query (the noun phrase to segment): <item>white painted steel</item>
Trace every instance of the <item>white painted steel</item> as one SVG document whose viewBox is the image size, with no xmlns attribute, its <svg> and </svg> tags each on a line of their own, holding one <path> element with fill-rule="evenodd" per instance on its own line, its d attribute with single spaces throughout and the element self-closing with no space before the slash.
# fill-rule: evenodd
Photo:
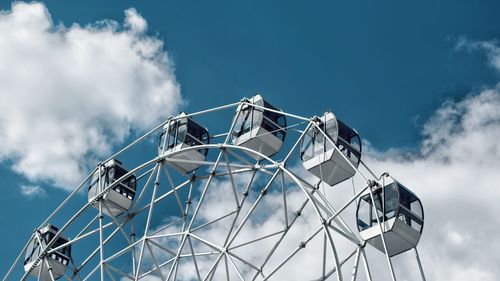
<svg viewBox="0 0 500 281">
<path fill-rule="evenodd" d="M 2 280 L 26 280 L 31 276 L 39 276 L 40 280 L 64 279 L 69 280 L 141 280 L 149 276 L 161 280 L 186 280 L 186 273 L 191 271 L 190 280 L 280 280 L 286 272 L 301 267 L 305 258 L 314 259 L 317 267 L 304 268 L 314 275 L 314 280 L 357 280 L 361 270 L 370 281 L 374 272 L 383 269 L 370 267 L 365 251 L 365 242 L 352 231 L 345 214 L 364 193 L 371 192 L 378 182 L 377 178 L 367 176 L 349 159 L 334 145 L 335 139 L 326 139 L 332 149 L 312 161 L 304 163 L 304 167 L 326 183 L 334 185 L 342 178 L 349 178 L 358 175 L 368 185 L 360 187 L 348 200 L 338 202 L 321 189 L 316 180 L 289 169 L 297 160 L 300 145 L 306 133 L 312 128 L 319 129 L 315 118 L 308 118 L 264 107 L 246 98 L 237 103 L 170 118 L 121 150 L 108 160 L 133 152 L 139 143 L 155 142 L 159 130 L 168 128 L 169 122 L 192 116 L 200 118 L 211 113 L 229 111 L 228 120 L 233 119 L 227 131 L 217 133 L 219 143 L 188 146 L 183 144 L 169 150 L 160 151 L 159 155 L 132 169 L 115 182 L 91 191 L 88 202 L 82 202 L 75 212 L 68 217 L 64 212 L 78 204 L 78 192 L 99 168 L 91 173 L 83 183 L 47 218 L 46 222 L 66 216 L 66 222 L 42 252 L 39 258 L 26 265 L 24 274 L 18 273 L 18 257 Z M 283 143 L 271 132 L 256 127 L 237 139 L 231 138 L 237 118 L 233 118 L 232 109 L 250 106 L 286 116 L 298 122 L 287 126 L 287 142 Z M 361 233 L 362 238 L 381 237 L 376 247 L 386 249 L 390 275 L 395 279 L 389 255 L 401 247 L 383 229 L 398 229 L 397 222 L 385 226 L 378 222 L 379 232 Z M 123 180 L 137 173 L 137 199 L 128 201 L 114 189 Z M 78 256 L 72 257 L 67 271 L 51 263 L 50 254 L 71 245 Z M 275 210 L 279 218 L 270 229 L 260 233 L 252 233 L 254 224 L 267 222 Z M 221 189 L 222 183 L 226 186 L 225 209 L 213 201 L 216 189 Z M 54 245 L 56 239 L 72 232 L 74 238 L 61 245 Z M 312 226 L 308 233 L 296 233 L 306 221 Z M 269 157 L 287 147 L 280 161 Z M 339 240 L 351 247 L 347 252 L 338 247 Z M 165 223 L 157 225 L 161 213 L 168 214 Z M 211 229 L 220 229 L 219 236 L 206 235 Z M 84 248 L 90 241 L 98 241 L 90 248 Z M 316 254 L 309 252 L 315 247 L 320 247 Z M 208 157 L 198 151 L 208 149 Z M 418 259 L 419 268 L 424 279 L 423 270 Z M 248 256 L 249 251 L 258 255 Z M 44 269 L 44 264 L 53 270 Z M 165 210 L 166 202 L 171 205 Z M 304 280 L 300 275 L 296 280 Z M 270 212 L 267 216 L 263 210 Z"/>
</svg>

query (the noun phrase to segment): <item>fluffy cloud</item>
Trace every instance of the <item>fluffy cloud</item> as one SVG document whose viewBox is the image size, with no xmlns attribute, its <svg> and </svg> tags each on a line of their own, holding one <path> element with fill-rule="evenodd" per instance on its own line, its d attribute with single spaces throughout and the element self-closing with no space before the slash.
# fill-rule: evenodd
<svg viewBox="0 0 500 281">
<path fill-rule="evenodd" d="M 21 189 L 21 193 L 26 196 L 29 197 L 46 197 L 47 195 L 45 190 L 39 186 L 37 185 L 21 185 L 20 187 Z"/>
<path fill-rule="evenodd" d="M 424 137 L 420 153 L 411 156 L 405 155 L 398 157 L 381 154 L 366 160 L 380 171 L 388 171 L 413 189 L 421 198 L 424 205 L 426 216 L 424 234 L 419 246 L 425 269 L 430 280 L 468 280 L 472 279 L 489 280 L 497 280 L 500 275 L 500 270 L 497 265 L 499 254 L 492 250 L 500 248 L 500 240 L 495 232 L 500 228 L 499 212 L 500 212 L 498 183 L 500 178 L 500 89 L 495 87 L 470 96 L 458 102 L 449 101 L 443 104 L 425 126 L 423 131 Z M 416 270 L 416 265 L 405 261 L 405 271 Z M 410 278 L 406 280 L 419 280 Z"/>
<path fill-rule="evenodd" d="M 96 164 L 96 159 L 109 154 L 114 146 L 122 142 L 135 130 L 140 131 L 151 126 L 176 111 L 182 103 L 179 86 L 176 80 L 171 59 L 163 49 L 163 41 L 145 34 L 147 23 L 134 9 L 125 10 L 124 25 L 107 19 L 88 26 L 54 24 L 48 10 L 42 3 L 13 3 L 10 10 L 0 11 L 0 88 L 0 160 L 11 163 L 14 170 L 32 181 L 47 181 L 61 187 L 70 189 L 83 178 L 89 166 Z"/>
<path fill-rule="evenodd" d="M 497 280 L 500 273 L 497 263 L 499 254 L 492 250 L 500 248 L 500 242 L 495 233 L 500 227 L 498 199 L 500 195 L 498 184 L 500 180 L 500 110 L 500 84 L 470 94 L 460 101 L 447 101 L 439 108 L 423 127 L 423 138 L 419 153 L 409 154 L 393 150 L 388 153 L 381 153 L 372 149 L 366 161 L 370 163 L 380 171 L 388 171 L 413 189 L 422 199 L 426 215 L 424 233 L 419 248 L 428 279 L 433 280 Z M 457 45 L 457 50 L 480 51 L 485 52 L 490 66 L 500 72 L 500 49 L 496 43 L 491 41 L 476 42 L 461 38 Z M 416 265 L 413 258 L 395 260 L 397 265 L 401 266 L 405 280 L 420 280 L 416 278 L 408 277 L 416 274 Z"/>
<path fill-rule="evenodd" d="M 464 37 L 460 37 L 458 41 L 456 46 L 457 50 L 462 50 L 464 49 L 470 51 L 475 51 L 480 50 L 485 52 L 488 58 L 489 65 L 495 69 L 500 72 L 500 48 L 496 41 L 471 41 Z"/>
</svg>

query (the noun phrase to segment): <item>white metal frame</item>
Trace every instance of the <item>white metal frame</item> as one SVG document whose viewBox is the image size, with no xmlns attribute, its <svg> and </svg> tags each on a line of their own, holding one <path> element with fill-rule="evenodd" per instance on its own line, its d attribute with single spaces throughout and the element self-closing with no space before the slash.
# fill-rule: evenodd
<svg viewBox="0 0 500 281">
<path fill-rule="evenodd" d="M 348 226 L 343 214 L 368 189 L 373 200 L 373 188 L 379 185 L 378 179 L 363 161 L 358 168 L 347 160 L 366 184 L 345 202 L 337 202 L 341 207 L 336 209 L 320 188 L 320 184 L 287 168 L 298 153 L 300 143 L 308 129 L 314 126 L 321 130 L 314 121 L 316 117 L 308 118 L 277 110 L 265 109 L 285 115 L 298 123 L 288 122 L 287 129 L 298 134 L 281 160 L 277 161 L 250 149 L 229 144 L 236 117 L 227 131 L 214 136 L 225 138 L 219 143 L 194 146 L 156 156 L 131 170 L 120 179 L 125 179 L 133 174 L 138 175 L 135 200 L 130 210 L 116 219 L 103 215 L 102 199 L 108 190 L 119 184 L 120 180 L 104 188 L 100 187 L 101 192 L 91 203 L 79 196 L 94 172 L 104 163 L 134 149 L 136 145 L 158 135 L 166 124 L 177 118 L 202 116 L 213 112 L 232 109 L 242 105 L 265 108 L 243 101 L 176 117 L 169 118 L 98 165 L 48 217 L 41 226 L 67 214 L 66 209 L 70 203 L 81 201 L 81 208 L 65 221 L 54 239 L 46 247 L 29 271 L 20 274 L 20 262 L 28 243 L 23 248 L 2 280 L 28 280 L 34 267 L 43 261 L 43 257 L 68 245 L 73 245 L 73 253 L 77 253 L 79 243 L 97 237 L 99 242 L 87 255 L 71 258 L 72 273 L 68 270 L 62 279 L 67 280 L 110 280 L 127 279 L 136 281 L 151 274 L 164 281 L 180 280 L 185 259 L 190 261 L 191 271 L 195 272 L 195 280 L 214 280 L 221 270 L 226 280 L 271 280 L 288 267 L 301 262 L 296 259 L 310 243 L 322 243 L 323 247 L 317 258 L 322 265 L 314 280 L 357 280 L 359 269 L 364 270 L 366 280 L 373 280 L 365 250 L 366 243 Z M 283 209 L 282 229 L 235 245 L 244 228 L 276 183 L 280 183 L 278 191 Z M 214 188 L 214 181 L 224 178 L 231 188 L 236 208 L 211 221 L 203 221 L 199 217 L 208 192 Z M 173 175 L 168 168 L 168 162 L 192 161 L 172 158 L 174 154 L 205 147 L 214 155 L 213 160 L 197 161 L 202 166 L 190 176 Z M 284 241 L 305 211 L 314 213 L 316 228 L 292 248 L 283 249 Z M 155 207 L 170 198 L 177 205 L 180 215 L 172 217 L 171 221 L 158 229 L 152 229 L 152 221 L 155 216 Z M 238 250 L 267 240 L 276 239 L 272 247 L 258 262 L 239 256 Z M 199 235 L 200 231 L 212 228 L 222 221 L 231 219 L 223 244 L 217 243 Z M 302 202 L 290 217 L 289 200 L 291 186 L 302 193 Z M 387 264 L 392 280 L 396 280 L 392 261 L 388 254 L 381 223 L 376 215 L 378 225 L 381 230 Z M 127 272 L 113 265 L 113 261 L 127 256 L 131 256 L 131 270 Z M 67 244 L 52 248 L 53 244 L 60 235 L 70 231 L 76 233 Z M 350 244 L 351 251 L 342 257 L 334 242 L 340 239 Z M 256 163 L 249 160 L 242 152 L 253 153 L 261 156 L 263 160 Z M 261 175 L 270 177 L 257 194 L 256 183 Z M 126 241 L 118 251 L 107 248 L 119 238 Z M 141 215 L 145 215 L 143 233 L 137 233 L 137 219 Z M 180 242 L 174 252 L 163 240 L 176 239 Z M 426 281 L 418 253 L 415 247 L 416 259 L 422 279 Z M 249 178 L 245 185 L 238 184 L 236 180 L 240 175 L 245 175 Z M 200 264 L 208 258 L 213 258 L 207 272 Z M 93 211 L 92 204 L 99 204 L 98 214 L 83 218 Z M 279 251 L 289 252 L 284 257 L 275 253 Z M 288 132 L 286 142 L 294 135 Z M 36 237 L 36 230 L 28 241 Z M 187 198 L 180 198 L 183 191 Z M 364 175 L 363 166 L 369 175 Z"/>
</svg>

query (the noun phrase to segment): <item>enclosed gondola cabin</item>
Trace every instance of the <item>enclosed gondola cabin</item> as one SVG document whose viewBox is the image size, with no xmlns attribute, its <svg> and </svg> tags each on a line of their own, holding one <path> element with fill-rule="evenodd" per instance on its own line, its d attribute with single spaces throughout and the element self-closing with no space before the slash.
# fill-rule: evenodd
<svg viewBox="0 0 500 281">
<path fill-rule="evenodd" d="M 33 265 L 34 267 L 30 274 L 37 278 L 40 276 L 40 280 L 45 281 L 51 281 L 53 276 L 54 279 L 58 279 L 63 276 L 70 262 L 71 256 L 71 245 L 65 246 L 47 255 L 35 266 L 36 261 L 41 256 L 42 252 L 55 237 L 59 229 L 49 224 L 38 230 L 35 235 L 29 243 L 26 249 L 25 255 L 24 266 L 25 271 L 28 272 Z M 62 235 L 56 238 L 55 242 L 51 245 L 49 249 L 55 249 L 69 242 L 69 239 Z M 51 268 L 52 278 L 48 268 Z"/>
<path fill-rule="evenodd" d="M 136 192 L 136 177 L 132 174 L 125 178 L 121 178 L 130 172 L 124 168 L 121 162 L 115 159 L 112 159 L 97 168 L 97 171 L 92 176 L 88 192 L 88 201 L 92 203 L 97 195 L 98 195 L 109 186 L 118 181 L 120 181 L 108 190 L 102 198 L 102 212 L 108 216 L 115 217 L 130 209 Z M 96 201 L 92 206 L 97 209 L 99 209 L 99 205 Z"/>
<path fill-rule="evenodd" d="M 238 108 L 236 112 L 236 121 L 232 133 L 232 143 L 235 145 L 245 147 L 269 157 L 279 152 L 285 139 L 286 133 L 286 119 L 284 114 L 280 113 L 281 111 L 277 109 L 264 100 L 259 94 L 250 99 L 246 99 Z M 255 153 L 247 152 L 250 156 L 256 160 L 262 160 L 263 157 Z"/>
<path fill-rule="evenodd" d="M 424 218 L 423 209 L 420 201 L 417 196 L 404 186 L 392 178 L 385 174 L 383 177 L 383 185 L 373 192 L 375 204 L 372 203 L 370 193 L 363 194 L 358 202 L 357 217 L 357 224 L 361 237 L 370 244 L 380 251 L 385 252 L 382 240 L 381 232 L 383 233 L 389 256 L 394 256 L 413 248 L 416 247 L 421 236 L 423 228 Z M 377 215 L 381 224 L 378 224 Z M 373 210 L 375 205 L 377 211 Z"/>
<path fill-rule="evenodd" d="M 333 186 L 354 176 L 361 159 L 361 142 L 359 136 L 356 131 L 347 126 L 335 117 L 333 113 L 327 112 L 323 117 L 319 118 L 315 121 L 316 124 L 310 127 L 307 132 L 301 143 L 300 155 L 304 166 L 307 170 L 331 186 Z"/>
<path fill-rule="evenodd" d="M 200 167 L 205 159 L 208 152 L 208 148 L 196 147 L 199 146 L 209 144 L 209 135 L 208 130 L 194 121 L 183 113 L 181 113 L 178 117 L 174 118 L 170 122 L 166 124 L 159 139 L 159 156 L 167 155 L 166 163 L 182 174 L 190 173 Z M 192 149 L 188 148 L 195 147 Z"/>
</svg>

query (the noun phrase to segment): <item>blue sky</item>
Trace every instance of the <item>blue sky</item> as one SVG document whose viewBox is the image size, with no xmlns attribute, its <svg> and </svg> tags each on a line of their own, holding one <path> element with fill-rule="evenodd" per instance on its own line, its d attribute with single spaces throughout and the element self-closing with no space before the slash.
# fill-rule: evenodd
<svg viewBox="0 0 500 281">
<path fill-rule="evenodd" d="M 179 102 L 168 109 L 190 112 L 237 101 L 256 92 L 261 93 L 275 105 L 287 111 L 305 116 L 318 115 L 329 108 L 344 121 L 357 129 L 363 139 L 385 158 L 376 164 L 405 166 L 383 153 L 389 150 L 404 156 L 406 151 L 422 157 L 421 149 L 433 141 L 429 134 L 439 135 L 439 131 L 432 131 L 433 122 L 447 109 L 446 102 L 451 99 L 457 103 L 449 109 L 459 112 L 487 89 L 495 89 L 499 79 L 499 68 L 495 68 L 495 50 L 499 54 L 500 26 L 498 22 L 499 1 L 422 1 L 411 3 L 398 1 L 345 3 L 290 1 L 253 1 L 244 3 L 235 1 L 107 1 L 44 1 L 53 23 L 52 29 L 56 30 L 59 23 L 69 29 L 74 24 L 85 27 L 106 19 L 116 21 L 118 33 L 123 31 L 124 11 L 133 7 L 147 23 L 147 30 L 138 30 L 137 40 L 148 38 L 164 46 L 155 46 L 152 59 L 165 65 L 157 76 L 173 82 L 171 86 L 180 97 L 167 102 Z M 0 153 L 0 185 L 4 193 L 1 200 L 0 222 L 4 227 L 0 235 L 1 241 L 9 241 L 1 250 L 0 272 L 6 272 L 8 263 L 20 249 L 31 232 L 68 193 L 57 184 L 65 181 L 53 176 L 44 177 L 16 167 L 23 156 L 6 149 Z M 101 155 L 115 150 L 134 137 L 118 129 L 112 133 L 111 144 Z M 154 120 L 118 118 L 124 127 L 136 132 Z M 22 193 L 22 186 L 38 186 L 41 191 L 31 196 Z M 3 13 L 11 10 L 11 1 L 0 1 L 0 9 Z M 2 103 L 14 98 L 4 89 Z M 6 69 L 17 65 L 16 60 L 7 60 Z M 49 71 L 52 66 L 48 60 L 39 63 Z M 143 93 L 133 90 L 129 96 L 135 98 Z M 17 55 L 22 57 L 24 49 L 20 48 Z M 13 85 L 26 83 L 14 80 Z M 91 159 L 81 165 L 96 162 Z M 151 112 L 162 112 L 158 107 Z M 0 128 L 5 125 L 0 117 Z M 19 30 L 9 30 L 14 35 Z M 44 49 L 39 47 L 41 57 Z M 169 54 L 162 58 L 163 51 Z"/>
<path fill-rule="evenodd" d="M 254 1 L 246 3 L 215 1 L 200 3 L 189 1 L 175 2 L 163 1 L 158 3 L 117 1 L 102 5 L 101 1 L 73 1 L 66 3 L 47 0 L 46 4 L 55 23 L 61 22 L 67 25 L 75 22 L 83 25 L 106 19 L 121 21 L 125 9 L 134 6 L 149 23 L 149 34 L 156 35 L 163 40 L 175 64 L 177 78 L 182 87 L 183 96 L 189 101 L 186 111 L 228 103 L 257 90 L 290 111 L 311 115 L 330 107 L 355 127 L 376 146 L 382 148 L 406 146 L 411 147 L 419 143 L 418 127 L 447 98 L 461 98 L 474 87 L 495 84 L 496 74 L 484 67 L 484 58 L 479 54 L 468 54 L 454 50 L 458 38 L 463 35 L 475 40 L 489 40 L 497 37 L 500 29 L 496 23 L 498 1 L 484 1 L 479 5 L 466 1 L 425 1 L 417 3 L 405 3 L 394 1 L 379 3 L 332 3 L 320 1 L 313 5 L 297 1 Z M 397 133 L 388 138 L 379 134 L 382 123 L 386 130 Z M 303 99 L 306 94 L 309 98 L 307 107 L 290 101 Z M 378 105 L 391 109 L 373 114 Z M 365 122 L 367 116 L 376 122 Z"/>
</svg>

